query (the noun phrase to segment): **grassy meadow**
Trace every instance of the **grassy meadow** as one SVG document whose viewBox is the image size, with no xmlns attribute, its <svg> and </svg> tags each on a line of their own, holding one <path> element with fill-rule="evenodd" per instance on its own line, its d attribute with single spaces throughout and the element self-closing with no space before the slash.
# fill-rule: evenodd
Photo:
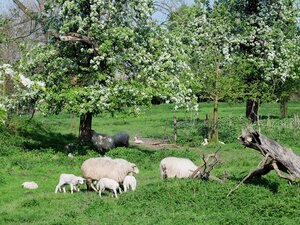
<svg viewBox="0 0 300 225">
<path fill-rule="evenodd" d="M 82 186 L 82 191 L 78 193 L 55 194 L 54 190 L 61 173 L 72 173 L 81 176 L 80 167 L 85 159 L 98 156 L 97 152 L 88 147 L 77 149 L 72 152 L 75 158 L 69 158 L 64 147 L 67 143 L 76 141 L 79 119 L 71 120 L 71 115 L 65 113 L 44 117 L 39 114 L 35 115 L 34 120 L 28 123 L 29 116 L 16 117 L 7 124 L 9 128 L 0 132 L 0 224 L 99 224 L 292 224 L 300 224 L 300 192 L 298 184 L 290 185 L 272 172 L 260 179 L 253 179 L 242 186 L 226 199 L 227 194 L 250 170 L 255 169 L 261 158 L 258 152 L 243 147 L 236 139 L 248 123 L 244 117 L 246 104 L 221 103 L 219 111 L 220 140 L 226 144 L 201 146 L 205 132 L 204 117 L 212 112 L 212 103 L 201 103 L 198 114 L 181 111 L 176 112 L 178 131 L 178 140 L 176 144 L 181 148 L 150 149 L 132 145 L 128 148 L 117 148 L 108 152 L 107 156 L 122 158 L 135 163 L 140 168 L 140 173 L 136 175 L 137 183 L 137 191 L 120 194 L 118 199 L 113 198 L 107 191 L 100 200 L 98 193 L 85 191 L 85 186 Z M 174 112 L 171 105 L 159 105 L 143 111 L 138 117 L 117 115 L 113 118 L 108 114 L 103 114 L 93 118 L 93 129 L 101 133 L 113 134 L 119 131 L 129 131 L 132 140 L 134 135 L 150 138 L 169 140 L 173 140 L 173 120 Z M 215 182 L 184 179 L 160 180 L 159 163 L 166 156 L 188 157 L 197 164 L 201 163 L 202 155 L 215 152 L 218 148 L 223 163 L 215 167 L 211 174 L 218 176 L 226 169 L 231 176 L 225 184 Z M 292 149 L 300 155 L 300 102 L 289 102 L 289 117 L 285 119 L 279 118 L 279 107 L 276 103 L 264 104 L 260 110 L 261 118 L 259 128 L 263 134 Z M 21 189 L 21 184 L 25 181 L 36 181 L 40 187 L 36 190 Z"/>
</svg>

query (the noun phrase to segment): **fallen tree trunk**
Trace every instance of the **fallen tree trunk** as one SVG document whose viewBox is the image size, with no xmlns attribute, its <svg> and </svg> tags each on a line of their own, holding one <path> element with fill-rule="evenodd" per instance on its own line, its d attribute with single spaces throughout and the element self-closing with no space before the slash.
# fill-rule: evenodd
<svg viewBox="0 0 300 225">
<path fill-rule="evenodd" d="M 256 150 L 260 152 L 264 157 L 255 170 L 250 172 L 236 187 L 229 192 L 227 196 L 228 196 L 233 192 L 244 182 L 249 179 L 253 177 L 260 177 L 267 174 L 272 170 L 275 170 L 276 174 L 281 178 L 285 179 L 292 183 L 296 178 L 300 178 L 300 157 L 293 152 L 292 150 L 281 145 L 275 141 L 265 136 L 260 134 L 252 128 L 248 128 L 242 131 L 242 135 L 238 138 L 242 145 Z M 288 173 L 284 175 L 280 172 Z"/>
<path fill-rule="evenodd" d="M 240 142 L 245 146 L 259 151 L 265 157 L 268 155 L 276 163 L 278 167 L 281 171 L 289 173 L 293 179 L 300 178 L 300 157 L 294 153 L 291 149 L 284 147 L 275 141 L 264 136 L 260 134 L 252 128 L 248 128 L 242 132 L 242 134 L 239 138 Z"/>
</svg>

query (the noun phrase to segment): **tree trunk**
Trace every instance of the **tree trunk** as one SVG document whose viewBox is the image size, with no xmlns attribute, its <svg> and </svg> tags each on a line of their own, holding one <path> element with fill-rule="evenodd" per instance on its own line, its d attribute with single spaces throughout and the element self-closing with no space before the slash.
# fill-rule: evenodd
<svg viewBox="0 0 300 225">
<path fill-rule="evenodd" d="M 268 173 L 274 169 L 278 177 L 288 180 L 290 183 L 300 178 L 300 157 L 294 153 L 291 149 L 284 147 L 275 141 L 264 136 L 257 132 L 253 128 L 249 128 L 242 131 L 242 135 L 238 138 L 242 145 L 256 150 L 260 152 L 264 157 L 255 170 L 251 171 L 235 188 L 231 189 L 227 196 L 227 197 L 232 193 L 238 189 L 238 187 L 246 181 L 253 177 L 260 177 Z M 287 173 L 282 175 L 281 171 Z"/>
<path fill-rule="evenodd" d="M 213 118 L 213 128 L 211 141 L 215 143 L 218 143 L 218 97 L 215 97 L 214 101 Z"/>
<path fill-rule="evenodd" d="M 280 108 L 281 118 L 285 118 L 287 117 L 288 105 L 288 99 L 289 101 L 288 97 L 282 97 L 280 100 Z"/>
<path fill-rule="evenodd" d="M 177 141 L 177 121 L 176 114 L 174 114 L 173 121 L 173 126 L 174 140 L 176 144 Z"/>
<path fill-rule="evenodd" d="M 264 136 L 255 131 L 253 128 L 249 128 L 244 130 L 242 134 L 239 138 L 240 142 L 245 146 L 254 149 L 258 151 L 265 157 L 265 162 L 262 164 L 272 164 L 273 168 L 277 172 L 279 171 L 275 169 L 278 169 L 289 174 L 285 178 L 292 181 L 296 178 L 300 178 L 300 157 L 294 153 L 291 149 L 284 147 L 275 141 Z M 285 177 L 278 175 L 283 178 Z"/>
<path fill-rule="evenodd" d="M 89 141 L 91 140 L 91 136 L 92 118 L 92 113 L 90 112 L 85 113 L 87 114 L 82 114 L 80 117 L 79 134 L 79 136 L 80 140 Z"/>
<path fill-rule="evenodd" d="M 246 102 L 246 117 L 253 123 L 257 121 L 258 119 L 258 113 L 259 103 L 257 101 L 248 99 Z"/>
</svg>

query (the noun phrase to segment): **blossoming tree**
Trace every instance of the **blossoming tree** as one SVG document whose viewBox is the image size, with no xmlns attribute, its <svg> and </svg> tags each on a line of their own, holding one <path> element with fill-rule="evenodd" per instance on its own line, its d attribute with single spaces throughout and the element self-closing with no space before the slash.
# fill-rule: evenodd
<svg viewBox="0 0 300 225">
<path fill-rule="evenodd" d="M 149 104 L 153 95 L 176 101 L 177 105 L 186 104 L 191 98 L 191 93 L 188 87 L 189 80 L 185 79 L 190 69 L 184 62 L 185 54 L 180 47 L 181 43 L 177 38 L 169 36 L 165 30 L 158 27 L 151 18 L 153 10 L 152 1 L 146 0 L 111 1 L 99 0 L 56 0 L 45 3 L 45 11 L 40 18 L 47 27 L 51 37 L 48 44 L 43 44 L 25 51 L 20 63 L 19 70 L 24 74 L 34 80 L 39 80 L 45 82 L 45 94 L 38 106 L 43 113 L 57 113 L 64 109 L 80 116 L 80 138 L 90 140 L 92 124 L 92 116 L 107 111 L 113 113 L 117 111 L 123 111 L 127 113 L 139 111 L 141 105 Z"/>
<path fill-rule="evenodd" d="M 232 63 L 234 62 L 235 50 L 238 42 L 238 38 L 234 32 L 234 14 L 229 13 L 229 5 L 225 2 L 217 1 L 211 9 L 209 5 L 206 1 L 198 1 L 196 6 L 189 7 L 185 6 L 173 13 L 169 24 L 172 31 L 179 34 L 182 38 L 190 55 L 190 63 L 195 79 L 193 91 L 203 98 L 210 99 L 214 101 L 213 112 L 213 129 L 209 135 L 212 142 L 218 142 L 218 110 L 219 100 L 235 95 L 239 86 L 239 79 L 232 71 Z"/>
<path fill-rule="evenodd" d="M 235 0 L 235 10 L 239 10 L 239 21 L 242 21 L 236 26 L 240 29 L 241 39 L 241 48 L 240 61 L 242 64 L 241 68 L 243 68 L 242 73 L 247 86 L 247 92 L 246 90 L 247 99 L 246 116 L 253 122 L 257 121 L 258 115 L 259 100 L 267 101 L 272 100 L 275 96 L 279 99 L 285 109 L 287 101 L 299 83 L 299 70 L 297 74 L 297 68 L 299 64 L 299 30 L 297 19 L 298 13 L 298 9 L 294 0 L 256 0 L 252 1 L 240 0 Z"/>
</svg>

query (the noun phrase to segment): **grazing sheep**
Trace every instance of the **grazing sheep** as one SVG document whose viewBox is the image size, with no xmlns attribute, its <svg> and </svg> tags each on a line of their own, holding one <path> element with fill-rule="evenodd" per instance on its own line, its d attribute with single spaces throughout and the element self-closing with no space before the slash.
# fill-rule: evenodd
<svg viewBox="0 0 300 225">
<path fill-rule="evenodd" d="M 124 191 L 124 192 L 128 192 L 126 191 L 129 190 L 130 186 L 132 190 L 135 191 L 136 187 L 136 178 L 131 174 L 127 176 L 126 176 L 123 183 Z"/>
<path fill-rule="evenodd" d="M 104 134 L 100 134 L 92 130 L 91 133 L 92 135 L 91 140 L 95 148 L 102 154 L 103 154 L 113 148 L 120 147 L 128 147 L 129 145 L 129 134 L 126 132 L 120 132 L 114 135 L 115 136 L 111 136 Z"/>
<path fill-rule="evenodd" d="M 162 160 L 161 159 L 160 168 L 161 179 L 172 178 L 187 178 L 191 176 L 194 171 L 198 168 L 190 159 L 184 158 L 171 157 L 167 157 Z"/>
<path fill-rule="evenodd" d="M 56 187 L 55 192 L 56 194 L 59 190 L 61 193 L 61 189 L 62 187 L 65 194 L 66 192 L 65 186 L 69 184 L 70 186 L 71 193 L 73 194 L 73 189 L 79 192 L 80 190 L 80 185 L 82 185 L 84 183 L 85 179 L 81 177 L 73 175 L 74 174 L 61 174 L 60 177 L 58 185 Z"/>
<path fill-rule="evenodd" d="M 30 189 L 37 189 L 38 187 L 37 183 L 36 183 L 32 181 L 30 182 L 24 182 L 22 185 L 23 188 Z"/>
<path fill-rule="evenodd" d="M 117 193 L 117 191 L 118 189 L 121 194 L 122 192 L 118 182 L 112 179 L 108 178 L 101 178 L 97 184 L 96 187 L 98 191 L 99 189 L 99 195 L 101 198 L 101 193 L 106 189 L 112 190 L 112 191 L 114 194 L 116 198 L 118 198 Z"/>
<path fill-rule="evenodd" d="M 94 179 L 95 180 L 99 180 L 102 178 L 109 178 L 121 183 L 129 173 L 133 172 L 134 173 L 139 173 L 139 170 L 136 165 L 127 161 L 123 159 L 113 159 L 109 157 L 99 157 L 97 158 L 91 158 L 84 161 L 81 167 L 81 170 L 83 175 L 86 179 L 88 188 L 92 188 L 93 190 L 97 191 L 93 184 Z"/>
<path fill-rule="evenodd" d="M 116 134 L 112 137 L 114 146 L 113 146 L 114 148 L 119 147 L 128 147 L 129 145 L 129 138 L 130 138 L 128 133 L 126 132 L 120 132 Z"/>
</svg>

